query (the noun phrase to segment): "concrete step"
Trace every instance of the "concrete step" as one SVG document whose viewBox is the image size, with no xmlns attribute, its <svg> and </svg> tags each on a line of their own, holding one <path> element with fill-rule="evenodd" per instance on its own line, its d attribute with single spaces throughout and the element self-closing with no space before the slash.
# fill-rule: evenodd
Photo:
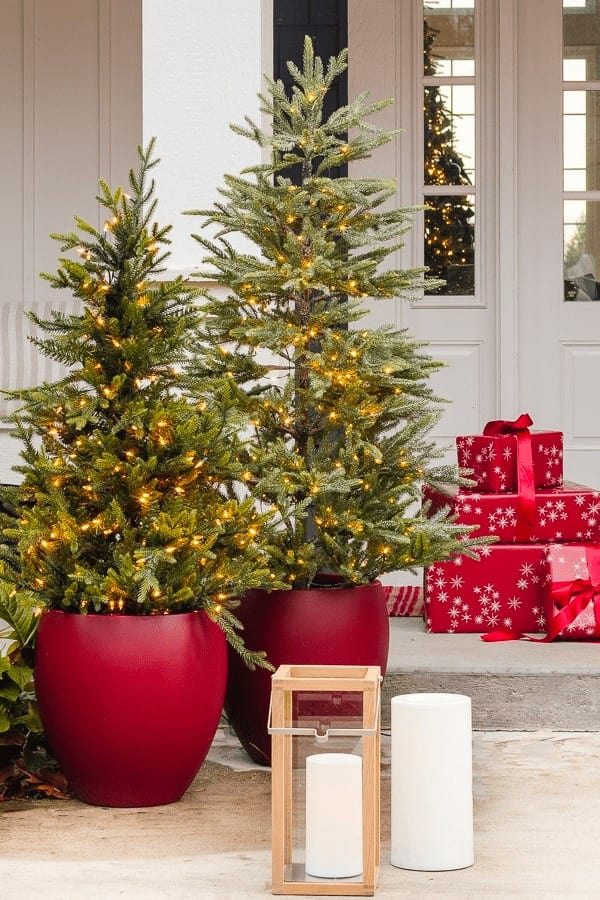
<svg viewBox="0 0 600 900">
<path fill-rule="evenodd" d="M 482 731 L 531 731 L 541 729 L 557 731 L 600 731 L 600 642 L 555 642 L 548 644 L 537 644 L 525 641 L 484 643 L 478 634 L 426 634 L 423 621 L 418 617 L 390 618 L 391 637 L 388 670 L 383 686 L 382 705 L 382 726 L 388 729 L 390 722 L 390 699 L 398 694 L 429 691 L 468 694 L 472 699 L 473 728 Z"/>
</svg>

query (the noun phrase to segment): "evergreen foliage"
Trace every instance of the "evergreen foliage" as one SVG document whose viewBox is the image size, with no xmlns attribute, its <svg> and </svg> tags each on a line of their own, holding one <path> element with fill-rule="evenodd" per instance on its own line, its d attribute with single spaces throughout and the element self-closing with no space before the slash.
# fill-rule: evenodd
<svg viewBox="0 0 600 900">
<path fill-rule="evenodd" d="M 271 548 L 273 573 L 292 588 L 307 588 L 329 573 L 350 584 L 367 583 L 383 573 L 428 564 L 470 546 L 465 531 L 439 515 L 427 520 L 420 509 L 420 484 L 456 479 L 454 468 L 431 466 L 440 454 L 427 434 L 438 419 L 440 406 L 427 382 L 439 366 L 405 330 L 364 328 L 360 323 L 367 311 L 364 298 L 416 297 L 428 283 L 421 269 L 401 270 L 386 265 L 411 225 L 411 210 L 394 208 L 387 202 L 396 194 L 394 181 L 375 178 L 330 178 L 328 173 L 338 165 L 364 158 L 393 137 L 366 120 L 390 101 L 371 103 L 366 94 L 324 118 L 323 101 L 333 81 L 346 68 L 346 50 L 325 67 L 306 38 L 302 71 L 288 64 L 295 83 L 289 98 L 281 82 L 267 79 L 268 95 L 261 95 L 262 109 L 274 123 L 272 135 L 250 121 L 232 130 L 269 151 L 270 161 L 251 167 L 238 176 L 225 176 L 224 201 L 200 213 L 218 232 L 213 239 L 194 235 L 207 253 L 203 274 L 228 289 L 226 295 L 206 298 L 195 374 L 211 386 L 227 383 L 252 424 L 242 477 L 253 500 L 278 519 L 279 528 Z M 238 253 L 227 239 L 236 232 L 252 240 L 257 252 Z M 293 184 L 288 174 L 301 170 L 301 184 Z"/>
<path fill-rule="evenodd" d="M 8 394 L 21 404 L 11 421 L 22 444 L 17 524 L 5 531 L 7 569 L 22 603 L 83 613 L 161 614 L 205 609 L 250 663 L 261 659 L 244 651 L 231 610 L 242 591 L 272 583 L 264 554 L 265 522 L 250 498 L 238 498 L 234 485 L 239 468 L 241 418 L 231 392 L 221 391 L 219 400 L 190 398 L 182 388 L 182 375 L 199 323 L 198 291 L 181 279 L 157 281 L 168 253 L 169 229 L 155 223 L 153 140 L 145 150 L 138 148 L 139 167 L 130 173 L 130 194 L 101 182 L 97 199 L 106 212 L 106 224 L 100 230 L 76 216 L 78 231 L 54 236 L 64 253 L 74 250 L 77 258 L 62 257 L 56 275 L 46 275 L 53 288 L 69 290 L 82 304 L 82 312 L 70 316 L 55 311 L 47 321 L 29 314 L 45 335 L 33 341 L 42 353 L 68 367 L 62 380 Z"/>
</svg>

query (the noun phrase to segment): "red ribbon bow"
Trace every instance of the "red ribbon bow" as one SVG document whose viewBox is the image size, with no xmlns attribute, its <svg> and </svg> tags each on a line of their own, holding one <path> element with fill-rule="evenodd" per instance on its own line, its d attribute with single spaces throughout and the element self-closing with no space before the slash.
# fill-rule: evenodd
<svg viewBox="0 0 600 900">
<path fill-rule="evenodd" d="M 566 630 L 589 605 L 593 601 L 596 630 L 600 624 L 600 585 L 595 585 L 588 579 L 579 578 L 571 582 L 560 584 L 552 590 L 552 599 L 559 610 L 548 623 L 547 634 L 544 638 L 538 638 L 504 629 L 498 629 L 482 636 L 482 640 L 489 642 L 515 640 L 522 638 L 535 642 L 551 642 Z"/>
<path fill-rule="evenodd" d="M 529 428 L 534 422 L 528 414 L 523 414 L 513 421 L 505 420 L 492 420 L 485 425 L 483 432 L 484 436 L 495 436 L 507 434 L 515 434 L 517 441 L 517 504 L 518 508 L 517 525 L 517 541 L 527 541 L 536 522 L 536 508 L 531 439 Z"/>
<path fill-rule="evenodd" d="M 561 584 L 552 590 L 552 597 L 556 606 L 561 608 L 552 619 L 548 629 L 548 638 L 552 640 L 561 633 L 593 602 L 596 627 L 600 622 L 600 585 L 595 585 L 588 579 L 579 578 L 570 583 Z"/>
</svg>

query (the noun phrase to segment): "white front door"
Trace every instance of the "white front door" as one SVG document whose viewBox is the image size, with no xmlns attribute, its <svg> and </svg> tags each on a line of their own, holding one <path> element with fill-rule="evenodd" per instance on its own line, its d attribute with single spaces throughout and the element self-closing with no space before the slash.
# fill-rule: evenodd
<svg viewBox="0 0 600 900">
<path fill-rule="evenodd" d="M 386 125 L 404 128 L 405 134 L 370 160 L 373 174 L 397 173 L 399 205 L 421 204 L 445 194 L 452 206 L 473 205 L 475 229 L 474 279 L 460 278 L 445 295 L 428 297 L 416 304 L 399 303 L 394 320 L 428 342 L 431 354 L 449 364 L 435 379 L 440 395 L 452 401 L 435 435 L 442 443 L 452 446 L 456 434 L 478 432 L 489 418 L 511 418 L 529 411 L 537 426 L 563 430 L 565 442 L 565 474 L 570 479 L 600 487 L 600 405 L 595 392 L 600 380 L 600 233 L 600 141 L 595 140 L 600 121 L 600 63 L 600 8 L 586 0 L 379 0 L 380 17 L 369 16 L 360 0 L 349 0 L 350 96 L 367 87 L 375 97 L 396 96 L 395 121 L 389 111 Z M 436 184 L 424 185 L 423 109 L 428 106 L 428 92 L 438 91 L 447 108 L 454 107 L 455 147 L 465 158 L 472 186 L 460 185 L 458 177 L 435 174 Z M 426 235 L 420 213 L 399 264 L 423 263 L 423 241 L 431 238 L 431 221 Z M 423 18 L 435 29 L 436 76 L 423 70 Z M 459 269 L 469 273 L 469 265 L 447 267 L 449 285 Z M 372 314 L 381 321 L 388 313 L 379 306 Z M 563 158 L 563 116 L 566 123 Z M 456 249 L 453 237 L 446 244 Z"/>
<path fill-rule="evenodd" d="M 566 476 L 596 487 L 600 486 L 600 294 L 597 283 L 600 279 L 600 199 L 598 121 L 597 113 L 600 84 L 600 14 L 595 3 L 553 0 L 543 4 L 545 15 L 541 15 L 540 4 L 521 0 L 518 11 L 519 56 L 518 163 L 518 202 L 519 366 L 520 396 L 523 407 L 534 409 L 540 424 L 558 423 L 564 432 Z"/>
</svg>

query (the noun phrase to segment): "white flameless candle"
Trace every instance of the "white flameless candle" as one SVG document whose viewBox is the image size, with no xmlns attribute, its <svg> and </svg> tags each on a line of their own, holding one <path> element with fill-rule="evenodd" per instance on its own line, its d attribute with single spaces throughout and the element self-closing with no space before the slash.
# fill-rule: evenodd
<svg viewBox="0 0 600 900">
<path fill-rule="evenodd" d="M 308 875 L 326 878 L 340 878 L 358 876 L 363 870 L 362 799 L 362 757 L 345 753 L 323 753 L 308 756 L 306 760 L 306 843 L 305 870 Z"/>
<path fill-rule="evenodd" d="M 391 702 L 392 739 L 391 826 L 391 864 L 402 868 L 426 871 L 438 871 L 464 868 L 473 865 L 472 741 L 471 702 L 469 697 L 457 694 L 424 693 L 395 696 Z"/>
</svg>

